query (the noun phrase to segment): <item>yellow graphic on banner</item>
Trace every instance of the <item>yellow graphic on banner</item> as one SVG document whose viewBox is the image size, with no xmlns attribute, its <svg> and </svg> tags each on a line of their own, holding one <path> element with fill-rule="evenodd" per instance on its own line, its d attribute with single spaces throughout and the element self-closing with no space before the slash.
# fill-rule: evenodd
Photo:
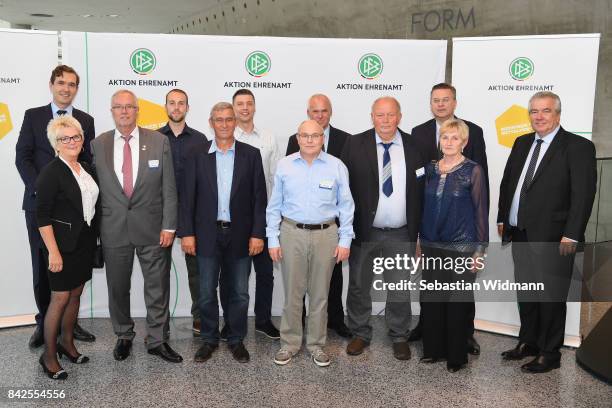
<svg viewBox="0 0 612 408">
<path fill-rule="evenodd" d="M 527 133 L 533 132 L 530 123 L 527 109 L 518 105 L 513 105 L 508 109 L 496 118 L 495 122 L 498 140 L 498 144 L 511 148 L 513 145 L 516 138 Z"/>
<path fill-rule="evenodd" d="M 139 113 L 137 123 L 138 126 L 152 130 L 156 130 L 162 127 L 167 123 L 168 119 L 165 108 L 163 106 L 144 99 L 138 98 L 139 108 Z"/>
<path fill-rule="evenodd" d="M 0 103 L 0 140 L 3 138 L 11 131 L 13 127 L 9 110 L 8 105 L 4 103 Z"/>
</svg>

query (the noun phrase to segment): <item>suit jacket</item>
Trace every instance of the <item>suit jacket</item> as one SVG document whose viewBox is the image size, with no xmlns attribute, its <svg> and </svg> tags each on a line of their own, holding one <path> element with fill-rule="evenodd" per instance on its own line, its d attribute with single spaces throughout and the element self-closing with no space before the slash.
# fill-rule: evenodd
<svg viewBox="0 0 612 408">
<path fill-rule="evenodd" d="M 354 243 L 358 244 L 369 240 L 370 235 L 378 204 L 380 186 L 379 179 L 377 152 L 374 128 L 350 137 L 346 141 L 341 158 L 349 170 L 350 187 L 355 204 L 354 229 L 356 236 Z M 416 171 L 424 167 L 427 161 L 412 139 L 410 135 L 400 130 L 403 145 L 406 168 L 406 212 L 407 226 L 411 242 L 416 242 L 420 225 L 422 210 L 422 197 L 425 177 L 421 176 L 417 180 Z"/>
<path fill-rule="evenodd" d="M 47 125 L 54 118 L 50 104 L 44 106 L 28 109 L 25 113 L 16 147 L 16 157 L 15 164 L 25 185 L 22 209 L 28 211 L 34 211 L 36 207 L 35 200 L 36 195 L 35 182 L 42 168 L 54 159 L 56 155 L 47 138 Z M 95 138 L 94 119 L 90 115 L 73 107 L 72 116 L 80 122 L 84 132 L 83 152 L 79 155 L 79 161 L 91 163 L 90 143 Z"/>
<path fill-rule="evenodd" d="M 130 245 L 141 246 L 158 244 L 161 230 L 177 230 L 177 196 L 171 151 L 167 137 L 156 131 L 139 128 L 139 161 L 134 188 L 131 198 L 126 196 L 114 170 L 114 129 L 100 135 L 91 143 L 94 167 L 99 181 L 101 204 L 101 214 L 100 227 L 101 239 L 105 247 L 118 247 Z M 149 163 L 155 159 L 159 164 L 155 167 Z"/>
<path fill-rule="evenodd" d="M 76 247 L 83 224 L 84 216 L 82 202 L 81 190 L 70 169 L 61 159 L 57 157 L 42 169 L 36 183 L 37 192 L 36 199 L 36 214 L 38 227 L 52 225 L 55 238 L 60 252 L 72 252 Z M 96 213 L 91 225 L 96 232 L 98 228 L 99 212 L 99 199 L 96 205 Z M 81 162 L 82 168 L 96 180 L 92 169 L 88 163 Z"/>
<path fill-rule="evenodd" d="M 525 222 L 528 240 L 532 242 L 559 242 L 563 236 L 578 241 L 584 241 L 584 234 L 591 211 L 596 190 L 597 173 L 596 168 L 595 147 L 591 141 L 566 131 L 561 127 L 537 168 L 526 194 L 526 199 L 519 208 L 519 216 Z M 511 230 L 508 219 L 513 198 L 518 185 L 519 179 L 535 136 L 535 132 L 518 137 L 515 141 L 507 161 L 500 187 L 498 218 L 498 223 L 504 223 L 504 234 L 503 239 L 506 243 L 511 240 Z"/>
<path fill-rule="evenodd" d="M 329 127 L 330 131 L 329 138 L 329 145 L 327 148 L 326 152 L 334 156 L 335 157 L 340 158 L 344 145 L 346 141 L 350 134 L 339 129 L 335 128 L 330 125 Z M 286 156 L 294 153 L 299 151 L 299 147 L 296 134 L 290 136 L 286 152 Z"/>
<path fill-rule="evenodd" d="M 180 205 L 180 237 L 195 236 L 197 256 L 215 256 L 217 230 L 218 198 L 216 160 L 216 153 L 208 154 L 212 141 L 208 141 L 193 148 L 192 153 L 187 157 L 184 170 L 185 180 Z M 231 249 L 233 256 L 239 258 L 248 256 L 248 244 L 251 237 L 263 239 L 265 236 L 267 195 L 261 155 L 258 149 L 247 144 L 236 141 L 232 185 L 230 195 L 231 239 Z"/>
</svg>

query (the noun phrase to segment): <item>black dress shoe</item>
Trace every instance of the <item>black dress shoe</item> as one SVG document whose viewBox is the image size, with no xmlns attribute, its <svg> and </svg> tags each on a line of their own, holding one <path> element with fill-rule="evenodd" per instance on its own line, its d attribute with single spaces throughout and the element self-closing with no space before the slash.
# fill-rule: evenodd
<svg viewBox="0 0 612 408">
<path fill-rule="evenodd" d="M 205 342 L 197 351 L 194 357 L 194 361 L 199 363 L 207 360 L 211 357 L 213 352 L 217 349 L 218 345 L 216 344 L 207 343 Z"/>
<path fill-rule="evenodd" d="M 462 364 L 453 364 L 447 363 L 447 371 L 453 373 L 454 373 L 464 368 L 464 365 Z"/>
<path fill-rule="evenodd" d="M 350 338 L 352 337 L 352 333 L 350 329 L 348 328 L 344 322 L 339 323 L 341 324 L 329 325 L 328 324 L 328 329 L 330 329 L 334 331 L 341 337 L 346 338 Z"/>
<path fill-rule="evenodd" d="M 61 366 L 59 371 L 55 372 L 50 371 L 46 366 L 43 359 L 43 355 L 41 355 L 39 359 L 39 362 L 42 367 L 44 372 L 46 373 L 49 378 L 56 380 L 65 380 L 68 376 L 67 372 L 62 368 L 61 369 Z"/>
<path fill-rule="evenodd" d="M 168 343 L 163 343 L 158 346 L 152 349 L 148 349 L 148 353 L 154 355 L 160 356 L 164 360 L 173 363 L 179 363 L 183 361 L 183 358 L 168 345 Z"/>
<path fill-rule="evenodd" d="M 130 351 L 132 346 L 132 341 L 127 339 L 118 339 L 115 347 L 113 353 L 115 360 L 120 361 L 124 360 L 130 355 Z"/>
<path fill-rule="evenodd" d="M 29 340 L 29 347 L 34 349 L 37 348 L 41 347 L 44 343 L 44 337 L 43 332 L 39 326 L 37 326 L 34 333 L 32 335 Z"/>
<path fill-rule="evenodd" d="M 273 325 L 272 321 L 269 320 L 266 324 L 262 325 L 256 325 L 255 328 L 256 332 L 262 333 L 266 336 L 271 339 L 280 339 L 280 333 L 278 329 Z"/>
<path fill-rule="evenodd" d="M 396 359 L 401 360 L 409 360 L 411 356 L 409 345 L 407 341 L 404 341 L 400 342 L 394 342 L 393 345 L 393 354 Z"/>
<path fill-rule="evenodd" d="M 554 369 L 560 368 L 560 359 L 551 359 L 546 357 L 542 355 L 538 355 L 535 359 L 521 366 L 521 371 L 528 373 L 545 373 L 550 371 Z"/>
<path fill-rule="evenodd" d="M 467 341 L 467 352 L 472 355 L 479 355 L 480 353 L 480 346 L 473 336 L 470 336 Z"/>
<path fill-rule="evenodd" d="M 87 331 L 83 328 L 77 322 L 74 327 L 73 331 L 73 335 L 76 340 L 87 342 L 93 342 L 97 339 L 94 335 Z"/>
<path fill-rule="evenodd" d="M 537 356 L 539 352 L 538 349 L 525 343 L 518 343 L 516 347 L 512 349 L 502 352 L 502 358 L 505 360 L 520 360 L 526 357 L 531 356 Z"/>
<path fill-rule="evenodd" d="M 422 339 L 422 327 L 419 322 L 415 328 L 411 330 L 408 339 L 409 342 L 418 341 Z"/>
<path fill-rule="evenodd" d="M 64 347 L 59 343 L 57 343 L 56 347 L 59 358 L 62 358 L 62 356 L 66 356 L 72 363 L 77 364 L 84 364 L 88 362 L 90 358 L 79 353 L 75 356 L 70 355 Z"/>
<path fill-rule="evenodd" d="M 237 361 L 241 363 L 245 363 L 249 361 L 251 359 L 247 350 L 244 346 L 242 342 L 239 342 L 239 343 L 232 345 L 229 346 L 232 353 L 233 358 Z"/>
</svg>

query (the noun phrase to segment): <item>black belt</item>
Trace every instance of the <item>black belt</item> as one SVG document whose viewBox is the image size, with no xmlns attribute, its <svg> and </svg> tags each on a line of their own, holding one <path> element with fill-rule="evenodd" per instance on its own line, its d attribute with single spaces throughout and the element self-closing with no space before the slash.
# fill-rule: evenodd
<svg viewBox="0 0 612 408">
<path fill-rule="evenodd" d="M 309 230 L 321 230 L 326 229 L 331 225 L 329 224 L 310 224 L 296 223 L 295 225 L 297 228 Z"/>
<path fill-rule="evenodd" d="M 222 228 L 226 229 L 231 227 L 231 222 L 223 221 L 218 221 L 220 220 L 216 221 L 217 226 Z"/>
</svg>

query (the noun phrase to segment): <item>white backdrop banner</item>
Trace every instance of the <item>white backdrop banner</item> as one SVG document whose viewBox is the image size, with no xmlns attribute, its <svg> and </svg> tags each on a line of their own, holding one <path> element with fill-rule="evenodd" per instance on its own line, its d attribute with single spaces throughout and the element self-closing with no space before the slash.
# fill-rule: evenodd
<svg viewBox="0 0 612 408">
<path fill-rule="evenodd" d="M 561 124 L 567 130 L 590 139 L 592 130 L 593 112 L 600 34 L 584 34 L 578 35 L 518 36 L 502 37 L 453 38 L 452 79 L 458 93 L 458 115 L 476 123 L 483 128 L 487 147 L 491 192 L 490 235 L 491 241 L 501 241 L 496 232 L 496 223 L 499 186 L 507 158 L 515 138 L 532 130 L 529 123 L 527 108 L 529 98 L 537 91 L 551 91 L 559 95 L 562 102 Z M 479 303 L 477 307 L 476 318 L 515 325 L 520 324 L 516 303 Z M 580 303 L 568 304 L 566 335 L 579 335 Z M 508 262 L 512 263 L 510 251 L 507 250 Z"/>
<path fill-rule="evenodd" d="M 2 271 L 0 275 L 0 317 L 37 313 L 32 287 L 33 282 L 28 238 L 22 204 L 24 185 L 15 166 L 15 148 L 25 111 L 29 108 L 43 105 L 49 103 L 51 99 L 48 85 L 51 71 L 58 64 L 58 32 L 0 29 L 0 44 L 2 44 L 2 58 L 0 58 L 0 171 L 3 180 L 1 197 L 3 241 L 0 247 L 0 259 L 2 259 Z"/>
<path fill-rule="evenodd" d="M 74 67 L 82 76 L 81 90 L 74 105 L 94 115 L 98 133 L 114 128 L 110 112 L 110 97 L 117 89 L 128 88 L 138 95 L 141 109 L 139 125 L 157 129 L 168 121 L 163 107 L 165 94 L 172 88 L 181 88 L 189 94 L 190 112 L 187 119 L 189 125 L 211 136 L 207 120 L 211 108 L 217 101 L 229 101 L 238 88 L 249 88 L 255 93 L 257 106 L 255 125 L 269 130 L 276 135 L 280 149 L 284 154 L 288 137 L 295 132 L 299 123 L 306 118 L 307 97 L 315 93 L 324 93 L 330 97 L 333 107 L 332 125 L 353 134 L 371 128 L 370 107 L 375 98 L 385 95 L 395 96 L 401 103 L 404 116 L 400 127 L 408 131 L 414 126 L 430 118 L 429 93 L 432 85 L 444 81 L 447 41 L 442 41 L 231 37 L 146 34 L 115 34 L 62 32 L 62 62 Z M 189 316 L 190 304 L 185 263 L 177 241 L 173 251 L 173 267 L 171 313 L 180 316 Z M 85 299 L 90 298 L 94 316 L 108 316 L 105 272 L 94 271 L 93 293 L 84 292 L 81 312 L 88 314 L 90 306 Z M 145 312 L 142 290 L 143 284 L 140 270 L 136 266 L 132 280 L 132 311 L 135 316 L 143 316 Z M 281 315 L 283 298 L 281 275 L 275 270 L 273 315 Z M 254 279 L 252 275 L 251 294 L 253 295 Z M 251 313 L 254 297 L 251 295 Z"/>
</svg>

